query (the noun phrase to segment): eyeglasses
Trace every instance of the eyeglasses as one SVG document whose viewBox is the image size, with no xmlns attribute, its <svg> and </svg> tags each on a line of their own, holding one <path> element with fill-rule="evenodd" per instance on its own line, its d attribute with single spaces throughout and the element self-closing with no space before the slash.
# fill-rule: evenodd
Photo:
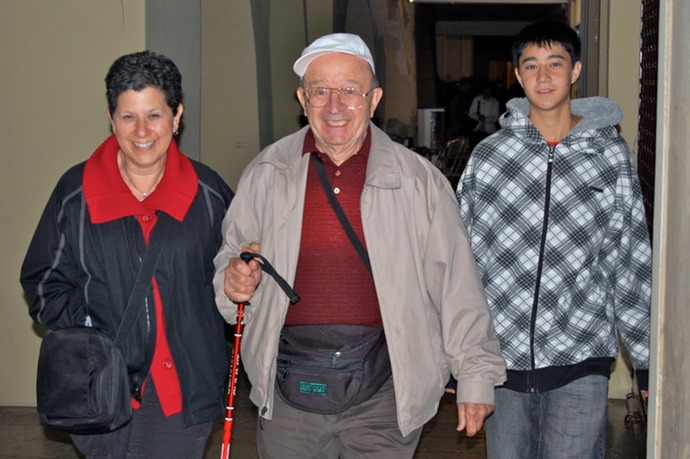
<svg viewBox="0 0 690 459">
<path fill-rule="evenodd" d="M 308 103 L 313 107 L 317 108 L 322 107 L 327 105 L 333 92 L 338 95 L 340 101 L 347 106 L 347 108 L 352 110 L 360 108 L 364 105 L 364 99 L 371 94 L 371 90 L 369 93 L 365 93 L 356 88 L 335 88 L 313 87 L 305 90 Z"/>
</svg>

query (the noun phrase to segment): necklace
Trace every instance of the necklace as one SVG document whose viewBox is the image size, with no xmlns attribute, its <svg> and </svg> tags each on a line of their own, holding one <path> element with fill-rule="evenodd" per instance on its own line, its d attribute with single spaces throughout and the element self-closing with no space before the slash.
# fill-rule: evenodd
<svg viewBox="0 0 690 459">
<path fill-rule="evenodd" d="M 122 169 L 122 175 L 131 191 L 135 191 L 141 196 L 138 197 L 133 193 L 137 199 L 141 202 L 147 198 L 155 189 L 159 183 L 162 177 L 162 171 L 151 186 L 147 191 L 142 191 L 135 185 L 123 166 Z"/>
<path fill-rule="evenodd" d="M 151 192 L 155 189 L 156 183 L 150 187 L 148 191 L 145 192 L 140 190 L 132 181 L 129 177 L 125 174 L 127 180 L 126 180 L 130 186 L 130 188 L 132 188 L 141 196 L 137 198 L 140 202 L 141 202 L 147 198 Z"/>
<path fill-rule="evenodd" d="M 121 149 L 118 153 L 117 161 L 120 172 L 123 179 L 135 198 L 140 202 L 144 201 L 156 188 L 160 182 L 164 173 L 165 168 L 164 165 L 157 171 L 155 178 L 151 186 L 146 191 L 142 191 L 133 181 L 129 175 L 126 167 L 124 154 Z"/>
</svg>

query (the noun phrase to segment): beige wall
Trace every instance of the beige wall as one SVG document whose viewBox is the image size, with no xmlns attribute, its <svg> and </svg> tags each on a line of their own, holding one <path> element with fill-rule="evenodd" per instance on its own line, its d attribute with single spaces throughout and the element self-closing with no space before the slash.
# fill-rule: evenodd
<svg viewBox="0 0 690 459">
<path fill-rule="evenodd" d="M 631 149 L 635 158 L 637 151 L 637 135 L 639 96 L 640 35 L 641 0 L 610 0 L 608 39 L 608 96 L 619 104 L 624 114 L 623 120 L 621 124 L 621 133 Z"/>
<path fill-rule="evenodd" d="M 638 118 L 639 79 L 640 15 L 641 0 L 609 0 L 609 10 L 601 15 L 608 17 L 610 26 L 602 28 L 607 35 L 601 42 L 606 44 L 607 48 L 599 51 L 606 68 L 601 70 L 607 79 L 602 86 L 608 88 L 608 93 L 601 94 L 610 98 L 618 104 L 623 112 L 623 119 L 620 125 L 622 134 L 636 159 L 637 146 L 636 142 Z M 628 366 L 624 361 L 620 355 L 610 380 L 609 395 L 614 398 L 624 398 L 631 390 L 631 379 Z"/>
<path fill-rule="evenodd" d="M 254 38 L 249 1 L 202 0 L 201 61 L 202 68 L 201 101 L 201 137 L 200 160 L 218 172 L 234 190 L 244 166 L 258 153 L 259 147 L 256 63 L 254 57 Z"/>
<path fill-rule="evenodd" d="M 62 0 L 58 2 L 39 0 L 0 0 L 0 58 L 3 68 L 0 74 L 0 129 L 2 166 L 0 170 L 2 233 L 0 240 L 0 290 L 3 301 L 0 307 L 0 405 L 35 405 L 35 368 L 40 339 L 27 312 L 27 306 L 18 282 L 20 266 L 41 212 L 58 178 L 70 166 L 86 159 L 109 133 L 106 112 L 105 90 L 103 80 L 112 61 L 122 54 L 142 49 L 144 45 L 144 3 L 139 0 Z"/>
<path fill-rule="evenodd" d="M 297 130 L 300 126 L 299 120 L 302 110 L 295 93 L 297 87 L 299 83 L 299 77 L 292 71 L 292 65 L 303 49 L 311 40 L 305 34 L 305 28 L 303 2 L 299 0 L 284 0 L 270 3 L 270 38 L 271 72 L 273 107 L 273 135 L 276 140 Z M 320 20 L 315 16 L 308 24 L 319 24 L 329 29 L 316 32 L 320 35 L 332 32 L 330 20 Z M 320 2 L 327 5 L 332 2 Z M 330 18 L 330 14 L 324 17 Z"/>
</svg>

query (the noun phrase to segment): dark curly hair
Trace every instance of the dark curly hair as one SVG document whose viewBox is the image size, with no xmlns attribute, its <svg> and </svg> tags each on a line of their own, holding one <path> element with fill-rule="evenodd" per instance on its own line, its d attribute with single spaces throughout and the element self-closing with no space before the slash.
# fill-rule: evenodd
<svg viewBox="0 0 690 459">
<path fill-rule="evenodd" d="M 581 42 L 577 32 L 565 23 L 553 21 L 545 21 L 531 24 L 525 27 L 518 35 L 514 41 L 512 47 L 512 56 L 514 65 L 519 69 L 519 59 L 525 47 L 533 44 L 541 47 L 550 46 L 554 44 L 561 44 L 570 55 L 572 66 L 581 59 Z"/>
<path fill-rule="evenodd" d="M 148 87 L 154 87 L 160 89 L 165 95 L 167 105 L 172 109 L 173 115 L 177 114 L 178 107 L 182 101 L 183 95 L 181 83 L 182 78 L 178 68 L 172 60 L 163 55 L 150 51 L 142 51 L 121 56 L 111 66 L 105 78 L 108 107 L 109 112 L 112 116 L 116 108 L 119 95 L 128 90 L 140 91 Z"/>
</svg>

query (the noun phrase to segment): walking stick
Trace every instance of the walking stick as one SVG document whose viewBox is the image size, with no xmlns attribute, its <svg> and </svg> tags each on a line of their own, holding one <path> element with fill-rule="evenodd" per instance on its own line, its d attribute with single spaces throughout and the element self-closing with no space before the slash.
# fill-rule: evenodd
<svg viewBox="0 0 690 459">
<path fill-rule="evenodd" d="M 239 357 L 240 345 L 243 329 L 243 319 L 245 306 L 251 304 L 247 301 L 238 303 L 234 337 L 232 361 L 228 384 L 228 397 L 224 427 L 221 452 L 221 459 L 230 459 L 230 447 L 233 422 L 234 404 L 239 366 Z M 249 252 L 242 252 L 239 257 L 248 264 L 255 257 L 262 267 L 263 271 L 272 276 L 283 290 L 288 296 L 292 305 L 299 301 L 299 297 L 264 257 L 258 254 Z"/>
<path fill-rule="evenodd" d="M 243 325 L 242 325 L 245 303 L 239 303 L 237 307 L 237 322 L 235 328 L 232 362 L 228 386 L 228 401 L 227 401 L 222 448 L 221 453 L 221 459 L 228 459 L 230 452 L 230 446 L 233 421 L 234 401 L 238 374 L 239 354 L 239 349 Z"/>
<path fill-rule="evenodd" d="M 239 366 L 239 357 L 240 345 L 243 329 L 243 319 L 245 306 L 250 302 L 239 302 L 237 306 L 236 322 L 234 336 L 232 361 L 228 381 L 228 400 L 227 402 L 221 453 L 221 459 L 229 459 L 230 455 L 230 447 L 233 422 L 234 402 L 235 397 Z M 254 256 L 247 252 L 243 252 L 240 256 L 247 264 Z"/>
</svg>

